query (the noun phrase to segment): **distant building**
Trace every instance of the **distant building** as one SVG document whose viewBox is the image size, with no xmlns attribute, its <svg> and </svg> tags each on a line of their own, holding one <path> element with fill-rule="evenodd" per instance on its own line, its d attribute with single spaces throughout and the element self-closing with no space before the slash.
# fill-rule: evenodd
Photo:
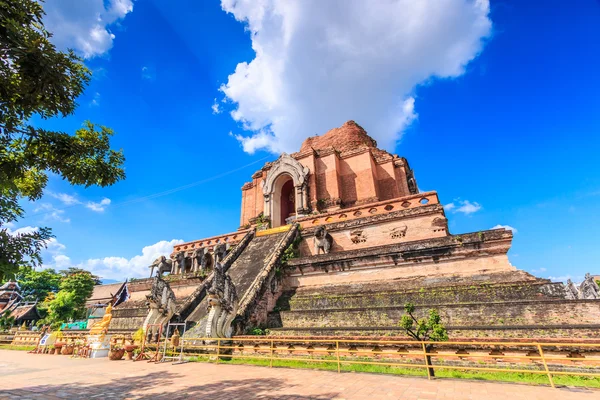
<svg viewBox="0 0 600 400">
<path fill-rule="evenodd" d="M 17 305 L 22 299 L 20 292 L 20 288 L 17 282 L 9 281 L 0 287 L 0 315 L 1 315 Z"/>
<path fill-rule="evenodd" d="M 15 325 L 22 325 L 24 321 L 27 327 L 32 327 L 41 317 L 37 309 L 37 302 L 24 302 L 21 293 L 21 289 L 17 282 L 9 281 L 0 287 L 0 316 L 10 316 L 15 318 Z"/>
<path fill-rule="evenodd" d="M 113 306 L 120 304 L 128 298 L 128 294 L 126 282 L 122 282 L 118 283 L 101 285 L 96 285 L 91 296 L 86 303 L 88 321 L 87 326 L 88 330 L 97 320 L 101 320 L 105 313 L 107 305 L 113 302 Z"/>
</svg>

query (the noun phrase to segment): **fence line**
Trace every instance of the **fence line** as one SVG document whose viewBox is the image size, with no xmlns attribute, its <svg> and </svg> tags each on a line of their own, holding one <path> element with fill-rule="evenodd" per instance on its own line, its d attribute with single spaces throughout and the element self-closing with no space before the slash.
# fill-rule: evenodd
<svg viewBox="0 0 600 400">
<path fill-rule="evenodd" d="M 550 386 L 555 387 L 553 376 L 564 375 L 592 377 L 600 377 L 600 357 L 584 356 L 578 351 L 585 348 L 587 352 L 600 352 L 600 343 L 554 343 L 532 342 L 487 342 L 469 341 L 427 342 L 396 340 L 375 340 L 334 338 L 316 339 L 254 338 L 244 337 L 227 339 L 221 338 L 189 338 L 181 337 L 180 345 L 187 354 L 191 354 L 188 350 L 203 351 L 202 355 L 213 355 L 208 359 L 217 363 L 225 359 L 251 359 L 268 361 L 269 367 L 273 367 L 273 360 L 336 364 L 339 373 L 343 364 L 354 365 L 375 365 L 393 367 L 425 368 L 429 380 L 433 376 L 432 372 L 438 369 L 472 371 L 522 373 L 547 376 Z M 452 365 L 429 362 L 433 358 L 440 360 L 457 357 L 461 361 L 467 358 L 498 360 L 523 360 L 535 363 L 541 369 L 526 369 L 511 365 L 505 368 L 483 367 L 464 365 Z M 592 362 L 599 372 L 564 371 L 550 369 L 548 362 L 565 361 Z M 415 360 L 422 359 L 422 363 L 375 361 L 344 358 L 361 355 L 368 355 L 375 359 L 387 356 L 408 357 Z M 547 354 L 550 348 L 555 348 L 554 352 L 569 352 L 577 348 L 576 357 L 571 353 L 565 356 Z M 442 352 L 433 351 L 434 348 L 450 347 L 458 347 L 457 353 Z M 471 351 L 489 351 L 489 354 L 458 353 L 470 346 L 477 347 Z M 491 354 L 495 352 L 524 351 L 531 347 L 526 355 Z M 402 346 L 396 351 L 382 350 L 379 346 Z M 359 350 L 358 345 L 374 346 L 371 351 Z M 329 356 L 334 358 L 314 358 L 314 356 Z M 289 356 L 281 357 L 281 352 L 287 352 Z M 308 357 L 297 354 L 299 352 L 308 353 Z M 308 347 L 295 348 L 299 344 L 304 344 Z M 319 349 L 313 347 L 312 344 L 320 344 Z M 243 354 L 250 351 L 257 354 Z M 344 344 L 350 348 L 341 348 Z M 535 351 L 538 355 L 529 355 Z"/>
</svg>

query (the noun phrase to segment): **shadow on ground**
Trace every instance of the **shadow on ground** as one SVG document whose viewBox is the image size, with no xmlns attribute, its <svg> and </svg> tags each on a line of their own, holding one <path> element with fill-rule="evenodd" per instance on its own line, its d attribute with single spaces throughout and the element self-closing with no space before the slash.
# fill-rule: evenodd
<svg viewBox="0 0 600 400">
<path fill-rule="evenodd" d="M 279 379 L 274 378 L 229 380 L 222 380 L 218 382 L 202 384 L 202 376 L 198 376 L 195 380 L 182 387 L 182 374 L 168 372 L 161 372 L 126 378 L 100 384 L 86 384 L 82 383 L 34 385 L 16 390 L 11 390 L 8 394 L 10 399 L 27 398 L 43 398 L 47 399 L 58 398 L 138 399 L 153 398 L 184 399 L 228 399 L 232 400 L 241 399 L 281 399 L 285 400 L 322 399 L 331 399 L 339 394 L 334 392 L 308 396 L 301 395 L 302 386 L 298 385 L 292 386 Z M 290 394 L 278 393 L 283 389 Z"/>
</svg>

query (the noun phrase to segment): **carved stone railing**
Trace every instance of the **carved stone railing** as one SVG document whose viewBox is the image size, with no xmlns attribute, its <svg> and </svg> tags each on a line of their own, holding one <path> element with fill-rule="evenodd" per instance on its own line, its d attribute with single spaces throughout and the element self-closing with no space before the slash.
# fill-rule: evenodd
<svg viewBox="0 0 600 400">
<path fill-rule="evenodd" d="M 244 320 L 247 320 L 247 314 L 250 310 L 250 306 L 255 303 L 258 298 L 263 294 L 265 282 L 270 282 L 275 273 L 276 267 L 280 262 L 280 259 L 284 252 L 292 243 L 298 232 L 299 228 L 299 224 L 294 224 L 279 242 L 273 252 L 271 252 L 268 259 L 265 263 L 265 266 L 257 277 L 256 277 L 243 298 L 240 300 L 240 304 L 237 312 L 238 316 L 242 316 Z"/>
<path fill-rule="evenodd" d="M 184 243 L 174 246 L 173 254 L 181 251 L 190 251 L 197 248 L 208 247 L 212 247 L 218 244 L 226 243 L 231 244 L 235 244 L 239 243 L 246 234 L 252 230 L 246 229 L 230 233 L 211 237 Z"/>
<path fill-rule="evenodd" d="M 397 211 L 439 204 L 439 200 L 436 192 L 432 191 L 374 203 L 342 209 L 332 212 L 312 215 L 297 219 L 295 222 L 301 225 L 302 228 L 309 228 L 313 226 L 338 222 L 367 217 L 368 216 L 381 215 Z"/>
<path fill-rule="evenodd" d="M 208 285 L 212 282 L 214 274 L 212 271 L 209 276 L 195 289 L 193 293 L 189 295 L 185 302 L 180 305 L 176 314 L 179 321 L 184 321 L 192 313 L 205 297 Z M 254 237 L 255 233 L 255 229 L 250 229 L 230 252 L 223 260 L 222 264 L 225 272 L 229 269 L 229 268 L 244 250 Z"/>
</svg>

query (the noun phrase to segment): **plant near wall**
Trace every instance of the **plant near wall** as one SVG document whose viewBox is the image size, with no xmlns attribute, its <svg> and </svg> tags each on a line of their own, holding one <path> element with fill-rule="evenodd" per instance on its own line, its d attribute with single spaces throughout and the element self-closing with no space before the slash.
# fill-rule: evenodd
<svg viewBox="0 0 600 400">
<path fill-rule="evenodd" d="M 0 331 L 7 331 L 13 326 L 15 322 L 15 318 L 9 315 L 4 315 L 0 317 Z"/>
<path fill-rule="evenodd" d="M 265 329 L 258 327 L 254 327 L 256 328 L 252 328 L 248 333 L 250 335 L 262 336 L 267 335 L 270 333 L 269 329 Z"/>
<path fill-rule="evenodd" d="M 318 199 L 316 205 L 316 207 L 319 212 L 323 212 L 327 205 L 327 203 L 326 199 Z"/>
<path fill-rule="evenodd" d="M 256 219 L 257 229 L 258 230 L 265 230 L 270 228 L 271 226 L 271 221 L 269 217 L 264 216 L 264 213 L 261 212 Z"/>
<path fill-rule="evenodd" d="M 407 335 L 420 342 L 439 341 L 448 341 L 448 335 L 445 327 L 441 322 L 441 318 L 437 310 L 433 309 L 429 310 L 428 318 L 417 319 L 414 315 L 415 307 L 413 303 L 405 303 L 404 308 L 406 314 L 402 316 L 399 325 L 405 331 Z M 425 344 L 425 352 L 430 353 L 433 349 L 433 344 Z M 435 377 L 434 368 L 428 367 L 430 377 Z M 427 354 L 426 358 L 427 366 L 431 366 L 431 356 Z"/>
<path fill-rule="evenodd" d="M 276 268 L 275 273 L 277 277 L 281 277 L 283 275 L 283 271 L 286 267 L 289 260 L 297 258 L 299 255 L 299 246 L 302 240 L 302 237 L 299 231 L 295 237 L 293 242 L 286 248 L 280 258 L 280 263 Z"/>
</svg>

